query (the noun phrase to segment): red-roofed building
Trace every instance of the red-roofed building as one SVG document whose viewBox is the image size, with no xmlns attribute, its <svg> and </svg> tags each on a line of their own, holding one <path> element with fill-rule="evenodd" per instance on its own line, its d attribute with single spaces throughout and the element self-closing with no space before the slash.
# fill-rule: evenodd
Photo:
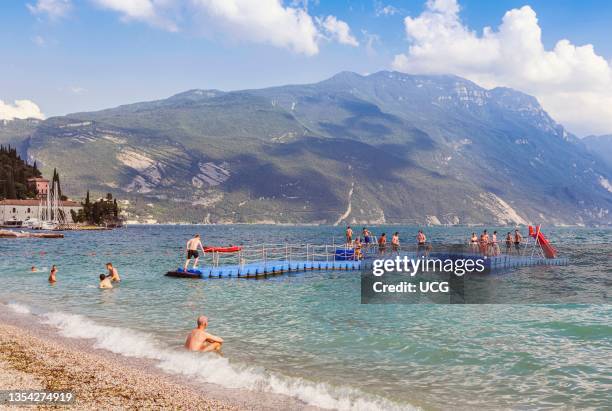
<svg viewBox="0 0 612 411">
<path fill-rule="evenodd" d="M 46 198 L 48 194 L 49 190 L 49 180 L 41 177 L 36 177 L 27 179 L 28 186 L 30 189 L 35 190 L 37 194 L 37 198 L 42 199 Z"/>
</svg>

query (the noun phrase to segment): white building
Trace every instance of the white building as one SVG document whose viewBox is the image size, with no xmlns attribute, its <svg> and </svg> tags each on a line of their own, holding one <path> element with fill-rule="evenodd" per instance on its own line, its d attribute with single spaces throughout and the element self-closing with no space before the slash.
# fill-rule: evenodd
<svg viewBox="0 0 612 411">
<path fill-rule="evenodd" d="M 19 200 L 8 199 L 0 201 L 0 225 L 7 222 L 26 221 L 29 219 L 39 219 L 39 212 L 40 200 L 33 199 Z M 66 221 L 68 223 L 73 223 L 70 210 L 74 210 L 76 213 L 82 207 L 78 202 L 70 201 L 60 201 L 59 207 L 64 210 Z M 40 208 L 44 208 L 45 206 L 44 202 Z"/>
</svg>

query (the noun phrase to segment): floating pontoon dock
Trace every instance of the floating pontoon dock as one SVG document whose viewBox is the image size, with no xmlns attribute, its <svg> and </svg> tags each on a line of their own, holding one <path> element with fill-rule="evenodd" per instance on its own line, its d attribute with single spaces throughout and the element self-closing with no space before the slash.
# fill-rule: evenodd
<svg viewBox="0 0 612 411">
<path fill-rule="evenodd" d="M 528 255 L 501 255 L 484 257 L 475 253 L 441 252 L 430 251 L 425 254 L 416 250 L 416 246 L 410 247 L 403 246 L 397 251 L 388 246 L 384 253 L 380 252 L 377 245 L 370 245 L 362 248 L 363 259 L 354 260 L 354 250 L 340 245 L 314 245 L 308 244 L 300 245 L 278 244 L 242 248 L 234 253 L 210 252 L 201 259 L 201 268 L 195 270 L 189 269 L 186 273 L 182 268 L 168 272 L 166 276 L 186 278 L 259 278 L 291 273 L 311 271 L 359 270 L 371 267 L 372 261 L 377 258 L 393 258 L 397 256 L 415 259 L 424 255 L 431 259 L 475 259 L 483 258 L 486 271 L 490 272 L 521 267 L 536 266 L 560 266 L 568 264 L 568 258 L 546 258 L 524 248 L 523 254 L 532 253 Z"/>
</svg>

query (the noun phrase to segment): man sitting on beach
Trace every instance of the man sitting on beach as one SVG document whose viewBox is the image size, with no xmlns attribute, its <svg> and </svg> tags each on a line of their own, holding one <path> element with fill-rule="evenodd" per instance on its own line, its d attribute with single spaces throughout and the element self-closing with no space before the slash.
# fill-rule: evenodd
<svg viewBox="0 0 612 411">
<path fill-rule="evenodd" d="M 112 289 L 113 287 L 112 283 L 111 282 L 111 277 L 109 276 L 105 276 L 104 274 L 100 274 L 100 279 L 99 288 L 102 289 Z"/>
<path fill-rule="evenodd" d="M 197 327 L 191 331 L 186 340 L 184 347 L 191 351 L 199 351 L 203 352 L 220 351 L 222 345 L 224 341 L 222 338 L 213 335 L 206 332 L 206 329 L 208 325 L 208 318 L 205 316 L 200 316 L 197 320 Z"/>
<path fill-rule="evenodd" d="M 106 268 L 108 271 L 108 275 L 110 278 L 112 282 L 119 282 L 121 281 L 120 277 L 116 268 L 114 268 L 111 262 L 109 262 L 106 264 Z"/>
<path fill-rule="evenodd" d="M 199 259 L 198 247 L 204 254 L 204 250 L 200 239 L 200 235 L 196 234 L 193 238 L 188 241 L 186 247 L 187 254 L 187 258 L 184 267 L 184 271 L 186 272 L 188 268 L 189 263 L 192 257 L 195 258 L 193 265 L 193 269 L 196 270 Z"/>
</svg>

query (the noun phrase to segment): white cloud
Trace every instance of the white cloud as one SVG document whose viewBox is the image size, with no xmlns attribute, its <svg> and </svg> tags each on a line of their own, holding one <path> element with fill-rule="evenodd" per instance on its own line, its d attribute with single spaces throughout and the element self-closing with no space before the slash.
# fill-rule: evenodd
<svg viewBox="0 0 612 411">
<path fill-rule="evenodd" d="M 375 14 L 377 17 L 386 16 L 391 16 L 396 14 L 399 13 L 399 9 L 391 5 L 385 5 L 379 1 L 375 1 L 374 4 Z"/>
<path fill-rule="evenodd" d="M 305 0 L 296 0 L 285 6 L 282 0 L 112 0 L 90 0 L 99 6 L 117 12 L 127 21 L 140 21 L 170 31 L 179 31 L 179 24 L 184 28 L 190 23 L 198 27 L 197 31 L 203 31 L 208 34 L 218 34 L 234 40 L 267 44 L 277 47 L 286 48 L 300 54 L 313 55 L 319 53 L 319 43 L 325 37 L 321 31 L 326 31 L 332 38 L 341 43 L 356 46 L 359 42 L 351 35 L 349 25 L 333 16 L 328 16 L 318 27 L 307 9 L 309 2 Z"/>
<path fill-rule="evenodd" d="M 42 47 L 46 46 L 46 40 L 42 37 L 43 36 L 37 35 L 32 38 L 33 44 L 34 42 L 37 46 Z"/>
<path fill-rule="evenodd" d="M 312 55 L 319 53 L 318 42 L 320 35 L 312 18 L 304 8 L 284 6 L 280 0 L 192 0 L 206 18 L 207 23 L 237 39 L 266 44 L 290 49 L 297 53 Z"/>
<path fill-rule="evenodd" d="M 340 43 L 348 45 L 355 47 L 359 46 L 359 44 L 355 37 L 351 35 L 349 25 L 345 22 L 341 20 L 338 20 L 335 16 L 329 15 L 324 20 L 318 19 L 318 21 L 327 34 Z"/>
<path fill-rule="evenodd" d="M 88 91 L 87 90 L 87 89 L 82 87 L 76 86 L 70 86 L 69 89 L 71 93 L 78 95 L 80 95 Z"/>
<path fill-rule="evenodd" d="M 173 32 L 178 30 L 177 25 L 169 18 L 165 17 L 164 12 L 173 6 L 173 2 L 165 0 L 91 0 L 96 4 L 103 8 L 115 11 L 121 14 L 123 20 L 128 21 L 132 20 L 145 22 L 159 28 Z"/>
<path fill-rule="evenodd" d="M 46 14 L 50 18 L 54 19 L 59 18 L 66 16 L 71 9 L 72 5 L 70 0 L 37 0 L 36 4 L 26 4 L 26 6 L 32 14 L 41 15 Z"/>
<path fill-rule="evenodd" d="M 41 111 L 37 104 L 29 100 L 15 100 L 14 104 L 5 103 L 0 99 L 0 120 L 5 120 L 22 119 L 31 118 L 44 119 L 44 115 Z"/>
<path fill-rule="evenodd" d="M 572 131 L 583 134 L 604 134 L 612 131 L 612 63 L 596 53 L 592 45 L 575 46 L 567 39 L 559 40 L 552 50 L 546 50 L 541 39 L 541 31 L 536 14 L 529 5 L 506 12 L 497 30 L 487 27 L 479 34 L 463 24 L 459 16 L 460 7 L 455 0 L 428 0 L 424 11 L 417 17 L 406 17 L 404 23 L 410 45 L 407 53 L 396 55 L 392 64 L 395 69 L 410 73 L 452 73 L 468 78 L 486 87 L 505 86 L 512 87 L 536 96 L 548 112 Z"/>
<path fill-rule="evenodd" d="M 381 39 L 379 35 L 372 33 L 371 33 L 364 29 L 361 30 L 364 40 L 365 38 L 365 48 L 368 55 L 372 56 L 377 54 L 376 48 L 375 46 L 381 43 Z"/>
</svg>

